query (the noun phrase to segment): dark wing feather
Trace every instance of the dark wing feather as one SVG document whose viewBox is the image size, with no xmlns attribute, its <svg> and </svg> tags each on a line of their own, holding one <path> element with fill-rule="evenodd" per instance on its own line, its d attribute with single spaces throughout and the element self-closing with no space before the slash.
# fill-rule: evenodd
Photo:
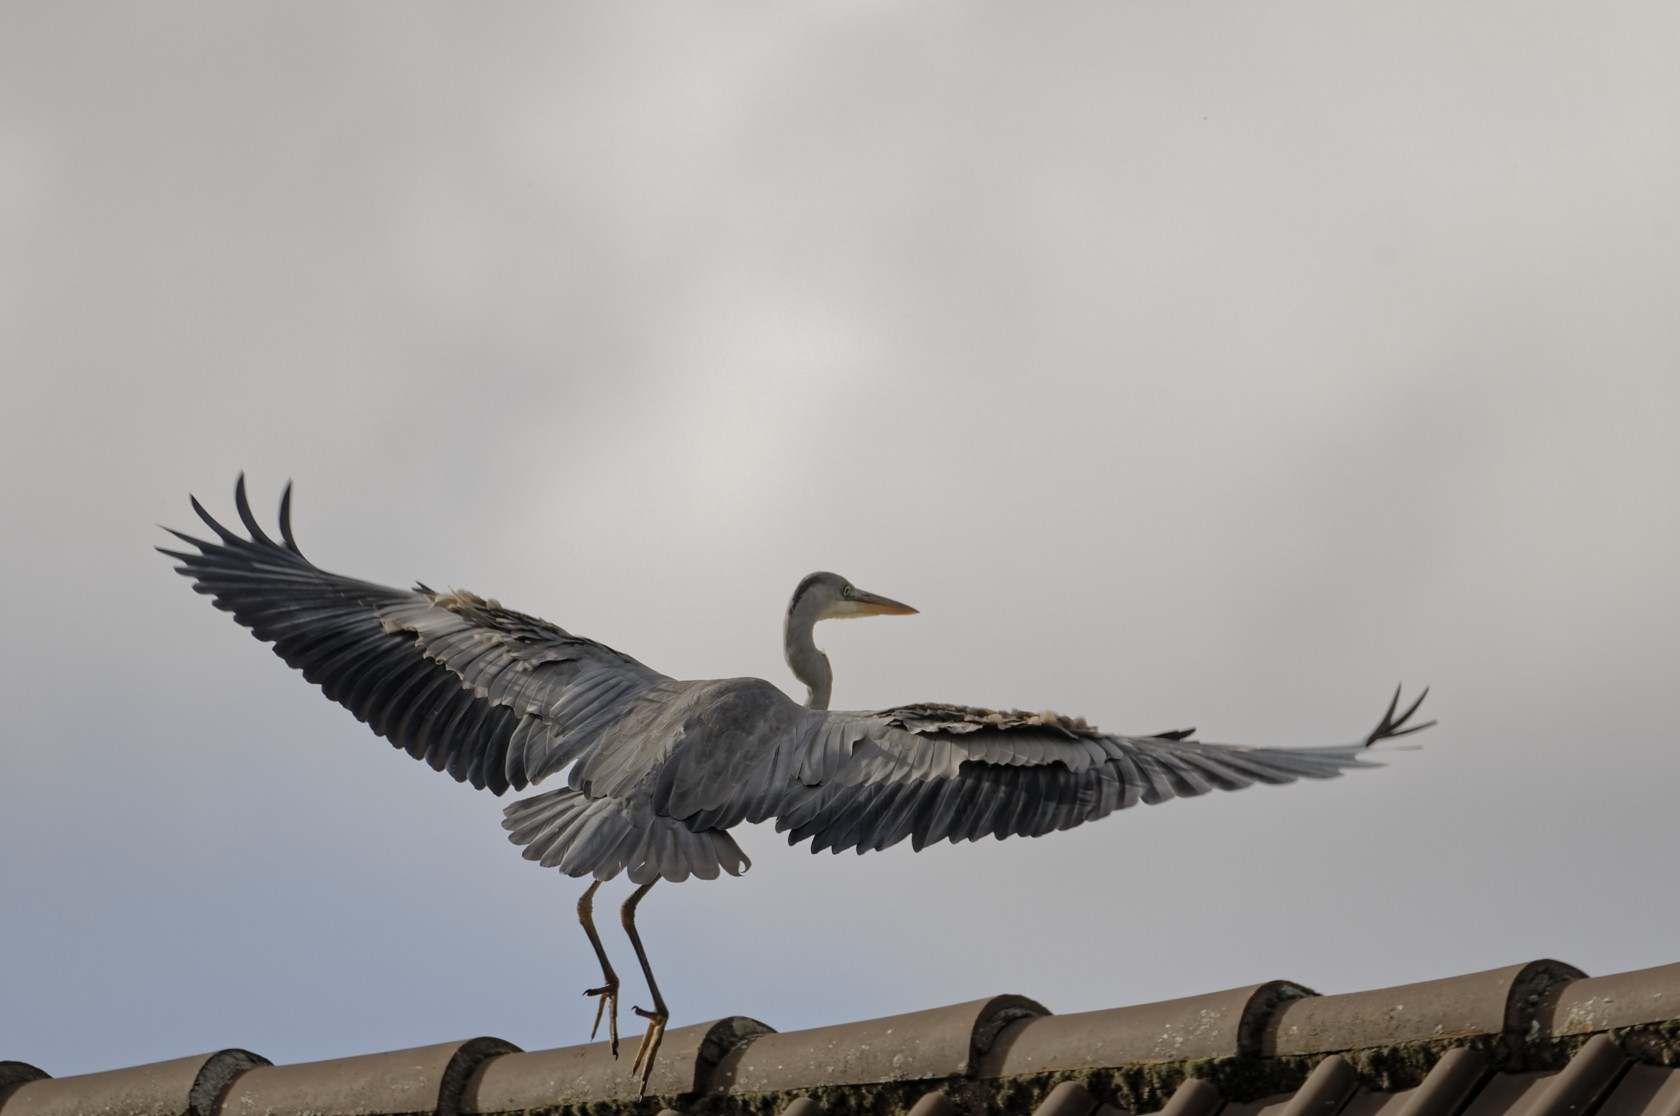
<svg viewBox="0 0 1680 1116">
<path fill-rule="evenodd" d="M 469 593 L 398 590 L 325 572 L 301 556 L 290 526 L 290 485 L 280 503 L 280 543 L 268 536 L 251 514 L 242 476 L 234 494 L 247 539 L 216 521 L 194 498 L 191 505 L 218 539 L 209 542 L 171 531 L 198 552 L 165 550 L 192 583 L 324 692 L 396 747 L 461 781 L 499 793 L 537 781 L 588 751 L 640 695 L 667 679 L 625 655 Z"/>
<path fill-rule="evenodd" d="M 1360 757 L 1370 743 L 1416 730 L 1404 727 L 1416 704 L 1396 721 L 1393 702 L 1381 725 L 1362 743 L 1324 748 L 1265 748 L 1212 744 L 1188 739 L 1188 731 L 1139 738 L 1101 733 L 1081 721 L 1058 716 L 946 706 L 913 706 L 876 713 L 822 713 L 799 734 L 793 769 L 799 773 L 777 815 L 777 826 L 794 844 L 810 838 L 813 851 L 879 850 L 909 838 L 917 850 L 933 842 L 1039 835 L 1076 826 L 1129 806 L 1246 787 L 1334 777 L 1350 767 L 1374 766 Z"/>
</svg>

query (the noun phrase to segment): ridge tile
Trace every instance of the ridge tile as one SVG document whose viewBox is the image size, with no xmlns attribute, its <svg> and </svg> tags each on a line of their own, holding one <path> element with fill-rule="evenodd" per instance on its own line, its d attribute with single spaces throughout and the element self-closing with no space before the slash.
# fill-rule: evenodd
<svg viewBox="0 0 1680 1116">
<path fill-rule="evenodd" d="M 981 1063 L 977 1076 L 988 1078 L 1032 1073 L 1258 1053 L 1267 1022 L 1280 1005 L 1317 994 L 1293 982 L 1274 981 L 1230 990 L 1135 1006 L 1025 1019 L 1005 1029 Z"/>
<path fill-rule="evenodd" d="M 1552 1035 L 1580 1035 L 1604 1031 L 1616 1027 L 1680 1019 L 1680 963 L 1571 982 L 1553 991 L 1542 1014 L 1542 1025 Z"/>
<path fill-rule="evenodd" d="M 0 1105 L 3 1105 L 6 1098 L 20 1086 L 31 1081 L 48 1079 L 51 1075 L 26 1062 L 11 1060 L 0 1060 Z"/>
<path fill-rule="evenodd" d="M 641 1095 L 640 1079 L 630 1071 L 635 1049 L 621 1042 L 620 1056 L 614 1059 L 609 1041 L 508 1055 L 487 1063 L 467 1084 L 461 1100 L 463 1113 L 498 1113 L 618 1099 L 635 1099 Z M 767 1025 L 740 1015 L 670 1030 L 662 1042 L 647 1089 L 648 1096 L 673 1096 L 703 1091 L 716 1063 L 738 1046 L 757 1037 L 773 1033 Z"/>
<path fill-rule="evenodd" d="M 1471 974 L 1364 992 L 1305 998 L 1284 1004 L 1271 1020 L 1260 1052 L 1266 1055 L 1297 1055 L 1389 1046 L 1401 1043 L 1501 1034 L 1524 1035 L 1534 1023 L 1543 997 L 1553 986 L 1584 977 L 1578 969 L 1560 962 L 1543 960 Z"/>
<path fill-rule="evenodd" d="M 0 1099 L 0 1111 L 6 1116 L 186 1116 L 210 1116 L 220 1091 L 241 1072 L 254 1066 L 267 1065 L 266 1060 L 243 1050 L 227 1050 L 103 1072 L 59 1078 L 44 1077 L 19 1084 Z"/>
<path fill-rule="evenodd" d="M 1047 1015 L 1047 1008 L 1023 996 L 1003 995 L 956 1005 L 859 1022 L 781 1034 L 767 1034 L 735 1049 L 721 1061 L 710 1082 L 710 1091 L 734 1094 L 789 1091 L 824 1086 L 972 1077 L 1002 1030 L 1019 1019 Z"/>
<path fill-rule="evenodd" d="M 318 1116 L 386 1116 L 390 1114 L 429 1113 L 452 1116 L 460 1111 L 461 1094 L 471 1076 L 487 1060 L 518 1051 L 518 1047 L 499 1039 L 487 1037 L 383 1053 L 252 1069 L 233 1082 L 216 1116 L 295 1116 L 303 1112 Z"/>
</svg>

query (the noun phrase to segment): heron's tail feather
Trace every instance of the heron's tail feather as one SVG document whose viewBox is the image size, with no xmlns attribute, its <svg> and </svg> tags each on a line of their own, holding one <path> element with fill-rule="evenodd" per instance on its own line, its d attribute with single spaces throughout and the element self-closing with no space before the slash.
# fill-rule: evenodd
<svg viewBox="0 0 1680 1116">
<path fill-rule="evenodd" d="M 648 806 L 605 797 L 593 799 L 569 786 L 517 801 L 506 807 L 503 825 L 516 845 L 524 846 L 523 856 L 574 877 L 589 875 L 605 881 L 626 870 L 634 883 L 643 884 L 659 878 L 679 883 L 691 876 L 714 880 L 722 871 L 739 876 L 751 863 L 726 831 L 710 829 L 694 833 L 676 819 L 656 815 Z"/>
</svg>

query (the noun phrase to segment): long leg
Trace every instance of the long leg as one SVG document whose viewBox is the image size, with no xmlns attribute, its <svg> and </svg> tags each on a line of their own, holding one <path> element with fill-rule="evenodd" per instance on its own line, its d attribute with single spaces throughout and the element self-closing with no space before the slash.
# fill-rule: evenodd
<svg viewBox="0 0 1680 1116">
<path fill-rule="evenodd" d="M 641 1093 L 645 1093 L 656 1055 L 663 1037 L 668 1019 L 668 1012 L 655 980 L 642 942 L 635 925 L 635 915 L 638 904 L 658 880 L 657 876 L 654 880 L 640 886 L 625 902 L 621 908 L 622 924 L 634 947 L 654 1003 L 652 1012 L 633 1006 L 634 1013 L 649 1020 L 648 1029 L 644 1036 L 632 1068 L 632 1073 L 641 1075 Z"/>
<path fill-rule="evenodd" d="M 577 905 L 578 917 L 603 970 L 603 986 L 585 991 L 585 995 L 598 997 L 597 1012 L 590 1036 L 593 1041 L 599 1028 L 603 1013 L 607 1014 L 612 1054 L 616 1059 L 618 1052 L 618 1034 L 616 1020 L 619 980 L 609 961 L 593 922 L 592 908 L 594 894 L 603 881 L 595 880 L 580 898 Z"/>
</svg>

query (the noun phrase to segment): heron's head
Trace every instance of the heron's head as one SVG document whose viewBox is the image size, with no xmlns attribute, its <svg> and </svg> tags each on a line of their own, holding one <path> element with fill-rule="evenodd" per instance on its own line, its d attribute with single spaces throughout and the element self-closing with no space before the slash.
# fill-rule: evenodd
<svg viewBox="0 0 1680 1116">
<path fill-rule="evenodd" d="M 805 577 L 796 588 L 789 606 L 789 617 L 796 615 L 810 616 L 812 622 L 825 619 L 858 617 L 873 615 L 904 615 L 917 613 L 916 609 L 902 603 L 859 588 L 841 576 L 830 572 L 816 572 Z"/>
</svg>

